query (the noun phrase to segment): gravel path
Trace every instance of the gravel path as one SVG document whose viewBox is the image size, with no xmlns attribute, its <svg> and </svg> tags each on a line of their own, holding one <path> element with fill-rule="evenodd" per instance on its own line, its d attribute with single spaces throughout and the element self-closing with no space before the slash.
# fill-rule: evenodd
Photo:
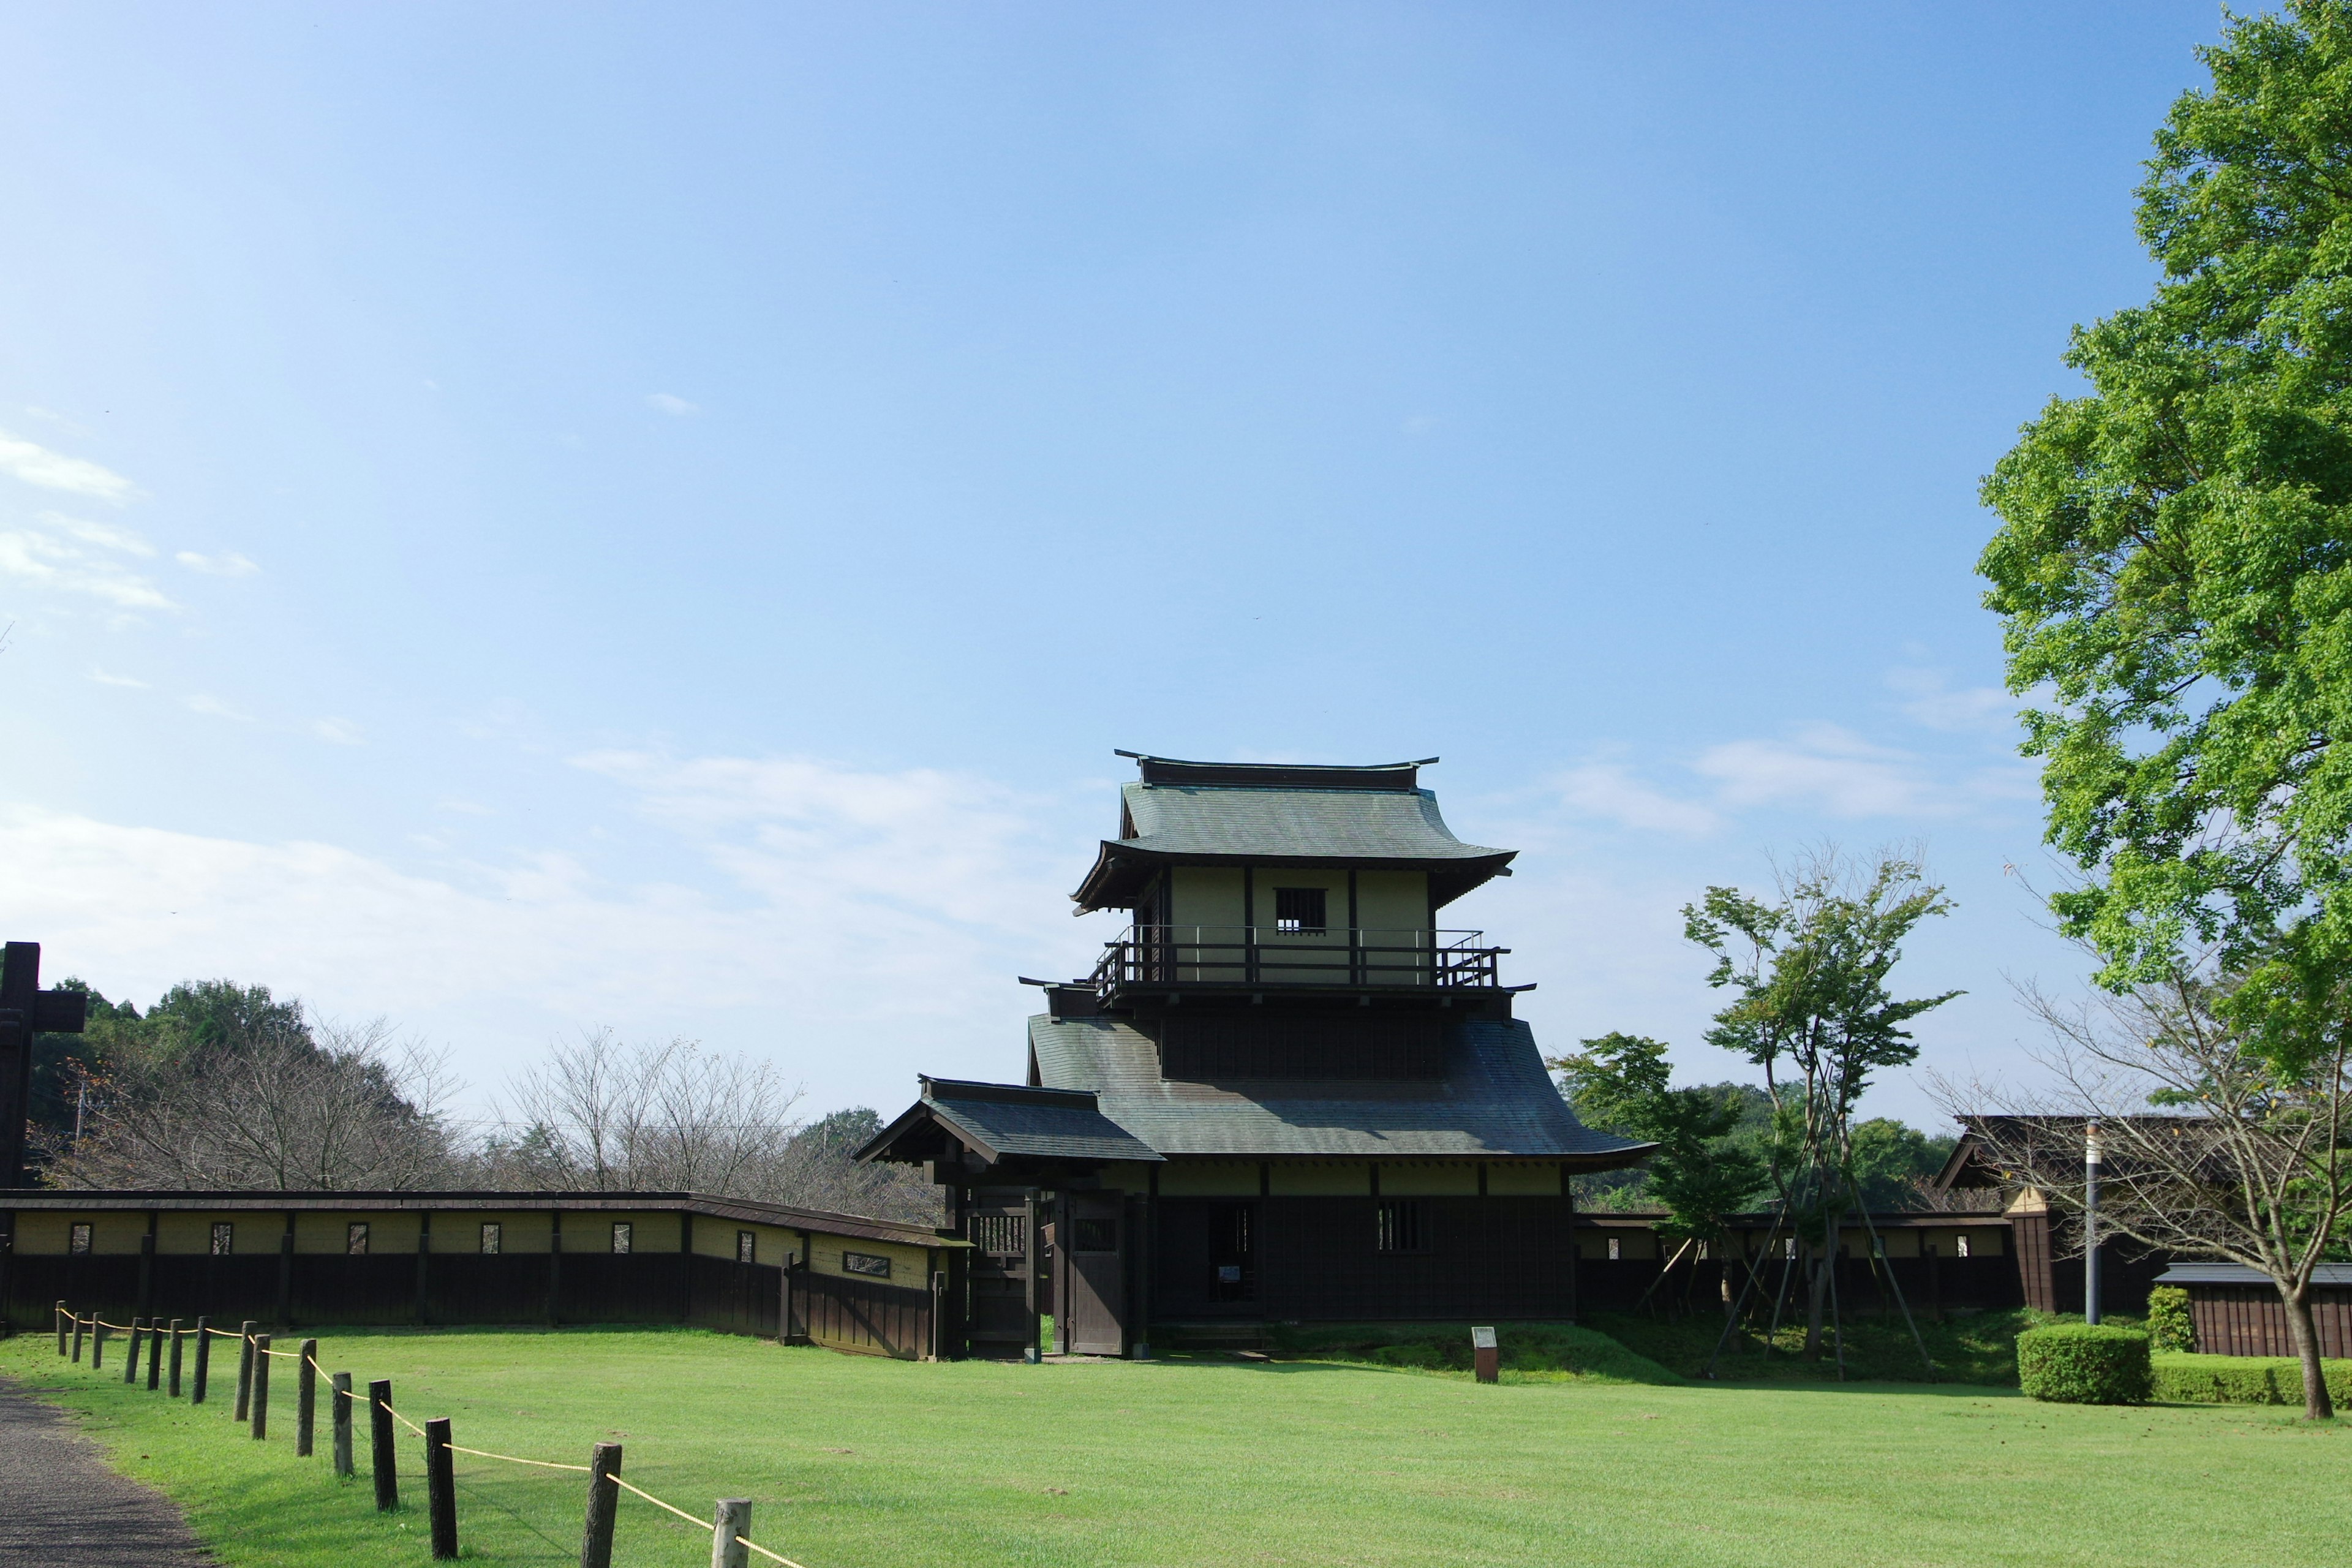
<svg viewBox="0 0 2352 1568">
<path fill-rule="evenodd" d="M 98 1445 L 77 1433 L 66 1415 L 25 1394 L 5 1380 L 0 1380 L 0 1563 L 47 1568 L 215 1568 L 215 1560 L 203 1553 L 177 1508 L 160 1493 L 121 1476 L 108 1466 Z"/>
</svg>

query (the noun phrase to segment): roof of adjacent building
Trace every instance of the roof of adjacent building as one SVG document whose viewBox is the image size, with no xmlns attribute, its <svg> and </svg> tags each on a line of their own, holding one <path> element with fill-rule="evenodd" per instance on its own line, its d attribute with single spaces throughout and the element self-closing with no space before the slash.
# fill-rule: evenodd
<svg viewBox="0 0 2352 1568">
<path fill-rule="evenodd" d="M 1463 842 L 1446 826 L 1433 793 L 1416 787 L 1418 763 L 1362 767 L 1183 763 L 1138 757 L 1143 778 L 1122 787 L 1122 837 L 1101 842 L 1097 862 L 1073 897 L 1082 911 L 1120 906 L 1133 898 L 1152 871 L 1167 862 L 1346 865 L 1430 870 L 1439 905 L 1504 872 L 1517 852 Z"/>
<path fill-rule="evenodd" d="M 1654 1146 L 1595 1131 L 1581 1125 L 1549 1079 L 1529 1026 L 1516 1020 L 1464 1020 L 1448 1030 L 1444 1077 L 1433 1081 L 1256 1081 L 1241 1089 L 1228 1085 L 1161 1079 L 1154 1041 L 1124 1021 L 1109 1016 L 1062 1019 L 1039 1015 L 1029 1022 L 1034 1074 L 1046 1088 L 1091 1089 L 1102 1113 L 1162 1156 L 1538 1158 L 1574 1161 L 1597 1169 L 1630 1164 Z"/>
<path fill-rule="evenodd" d="M 951 1127 L 970 1144 L 1000 1158 L 1010 1155 L 1087 1161 L 1158 1161 L 1161 1156 L 1099 1110 L 1097 1094 L 1082 1089 L 1043 1088 L 923 1078 L 921 1100 L 900 1121 L 925 1114 Z M 886 1144 L 898 1129 L 895 1122 L 867 1146 Z"/>
<path fill-rule="evenodd" d="M 2185 1286 L 2190 1284 L 2273 1286 L 2271 1277 L 2252 1267 L 2226 1262 L 2185 1262 L 2172 1264 L 2155 1282 L 2164 1285 Z M 2352 1287 L 2352 1263 L 2319 1264 L 2314 1268 L 2313 1281 L 2315 1285 L 2333 1287 Z"/>
</svg>

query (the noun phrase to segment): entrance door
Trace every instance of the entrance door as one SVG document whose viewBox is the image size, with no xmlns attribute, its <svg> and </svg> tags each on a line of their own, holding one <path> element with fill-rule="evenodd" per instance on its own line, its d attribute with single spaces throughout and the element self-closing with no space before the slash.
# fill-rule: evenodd
<svg viewBox="0 0 2352 1568">
<path fill-rule="evenodd" d="M 989 1189 L 973 1192 L 967 1211 L 967 1238 L 974 1244 L 968 1259 L 970 1353 L 979 1356 L 1020 1357 L 1037 1348 L 1039 1300 L 1034 1293 L 1038 1276 L 1034 1194 L 1025 1190 Z"/>
<path fill-rule="evenodd" d="M 1059 1239 L 1059 1269 L 1064 1281 L 1063 1304 L 1067 1324 L 1060 1335 L 1065 1350 L 1072 1353 L 1117 1356 L 1125 1354 L 1127 1228 L 1123 1198 L 1119 1194 L 1072 1193 L 1066 1197 L 1067 1234 Z"/>
</svg>

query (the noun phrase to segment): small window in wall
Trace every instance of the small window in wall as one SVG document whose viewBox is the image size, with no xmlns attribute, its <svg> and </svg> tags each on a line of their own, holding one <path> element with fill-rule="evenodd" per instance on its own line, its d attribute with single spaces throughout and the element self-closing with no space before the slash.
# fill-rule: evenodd
<svg viewBox="0 0 2352 1568">
<path fill-rule="evenodd" d="M 1118 1249 L 1118 1221 L 1115 1216 L 1078 1216 L 1073 1222 L 1073 1251 L 1084 1253 L 1113 1253 Z"/>
<path fill-rule="evenodd" d="M 69 1237 L 69 1251 L 73 1254 L 89 1254 L 92 1250 L 92 1240 L 93 1231 L 91 1224 L 84 1222 L 71 1224 Z"/>
<path fill-rule="evenodd" d="M 499 1255 L 502 1247 L 502 1225 L 499 1222 L 486 1222 L 480 1225 L 479 1251 L 484 1255 Z"/>
<path fill-rule="evenodd" d="M 1278 932 L 1312 935 L 1322 935 L 1327 930 L 1327 890 L 1321 888 L 1303 889 L 1277 889 L 1276 892 L 1276 923 Z"/>
<path fill-rule="evenodd" d="M 1612 1261 L 1618 1261 L 1622 1259 L 1622 1238 L 1612 1237 L 1606 1240 L 1607 1258 Z"/>
<path fill-rule="evenodd" d="M 1415 1253 L 1424 1250 L 1422 1206 L 1417 1201 L 1391 1199 L 1378 1203 L 1376 1210 L 1376 1250 L 1384 1253 Z"/>
<path fill-rule="evenodd" d="M 616 1255 L 626 1255 L 631 1252 L 633 1234 L 631 1222 L 613 1222 L 611 1228 L 611 1251 Z"/>
<path fill-rule="evenodd" d="M 347 1255 L 362 1256 L 369 1252 L 369 1224 L 364 1222 L 353 1222 L 347 1225 Z"/>
<path fill-rule="evenodd" d="M 1785 1238 L 1783 1244 L 1783 1255 L 1784 1258 L 1792 1260 L 1796 1258 L 1798 1254 L 1798 1243 L 1794 1237 Z"/>
<path fill-rule="evenodd" d="M 737 1231 L 736 1260 L 742 1264 L 752 1264 L 756 1258 L 756 1233 L 748 1229 Z"/>
<path fill-rule="evenodd" d="M 1001 1214 L 976 1214 L 971 1216 L 971 1239 L 976 1248 L 986 1253 L 1001 1255 L 1018 1255 L 1025 1250 L 1025 1215 Z"/>
<path fill-rule="evenodd" d="M 210 1253 L 215 1256 L 227 1256 L 232 1254 L 234 1243 L 234 1226 L 232 1222 L 216 1222 L 211 1226 Z"/>
<path fill-rule="evenodd" d="M 1964 1234 L 1955 1237 L 1955 1247 L 1954 1256 L 1958 1258 L 1968 1258 L 1970 1255 L 1969 1238 Z"/>
<path fill-rule="evenodd" d="M 842 1254 L 842 1267 L 845 1273 L 880 1279 L 889 1279 L 891 1272 L 891 1260 L 888 1257 L 845 1250 Z"/>
</svg>

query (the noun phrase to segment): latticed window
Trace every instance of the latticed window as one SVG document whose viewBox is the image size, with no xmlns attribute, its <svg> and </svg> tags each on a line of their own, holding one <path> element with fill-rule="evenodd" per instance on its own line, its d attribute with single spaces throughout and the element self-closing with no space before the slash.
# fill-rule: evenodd
<svg viewBox="0 0 2352 1568">
<path fill-rule="evenodd" d="M 1391 1199 L 1380 1202 L 1377 1205 L 1376 1249 L 1383 1253 L 1410 1253 L 1422 1251 L 1424 1247 L 1422 1205 L 1417 1201 Z"/>
<path fill-rule="evenodd" d="M 971 1217 L 971 1241 L 979 1250 L 993 1254 L 1019 1254 L 1025 1251 L 1025 1215 L 1015 1214 L 978 1214 Z"/>
<path fill-rule="evenodd" d="M 227 1256 L 233 1252 L 234 1237 L 234 1226 L 232 1222 L 215 1222 L 211 1227 L 210 1253 L 215 1256 Z"/>
<path fill-rule="evenodd" d="M 1607 1258 L 1612 1261 L 1622 1260 L 1622 1238 L 1612 1237 L 1606 1239 Z"/>
<path fill-rule="evenodd" d="M 736 1256 L 738 1263 L 751 1264 L 756 1260 L 756 1233 L 747 1229 L 738 1231 Z"/>
<path fill-rule="evenodd" d="M 369 1225 L 364 1222 L 352 1222 L 347 1226 L 347 1255 L 362 1256 L 369 1252 Z"/>
<path fill-rule="evenodd" d="M 1322 935 L 1327 930 L 1327 890 L 1320 888 L 1306 889 L 1276 889 L 1276 931 L 1285 933 Z"/>
<path fill-rule="evenodd" d="M 631 1222 L 614 1222 L 611 1227 L 611 1251 L 617 1256 L 629 1254 L 632 1247 L 633 1232 Z"/>
<path fill-rule="evenodd" d="M 484 1255 L 499 1255 L 502 1246 L 502 1225 L 499 1222 L 485 1222 L 480 1226 L 480 1238 L 479 1250 Z"/>
<path fill-rule="evenodd" d="M 74 1223 L 70 1227 L 69 1239 L 69 1251 L 74 1254 L 89 1254 L 92 1250 L 93 1229 L 89 1223 Z"/>
<path fill-rule="evenodd" d="M 1118 1249 L 1118 1219 L 1107 1216 L 1078 1216 L 1073 1222 L 1073 1251 L 1087 1253 L 1113 1253 Z"/>
</svg>

